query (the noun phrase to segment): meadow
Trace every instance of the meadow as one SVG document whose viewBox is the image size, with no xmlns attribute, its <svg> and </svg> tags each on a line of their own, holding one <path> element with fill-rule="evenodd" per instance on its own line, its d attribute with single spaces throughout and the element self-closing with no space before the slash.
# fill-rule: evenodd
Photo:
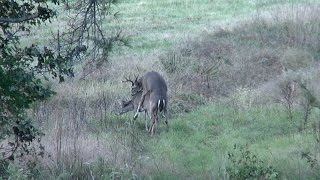
<svg viewBox="0 0 320 180">
<path fill-rule="evenodd" d="M 80 68 L 75 77 L 63 83 L 51 83 L 57 93 L 51 100 L 37 103 L 29 113 L 45 135 L 41 141 L 45 148 L 45 158 L 33 156 L 11 166 L 8 172 L 13 179 L 209 179 L 320 179 L 320 173 L 320 23 L 320 1 L 314 0 L 174 0 L 122 0 L 114 7 L 114 11 L 119 11 L 119 17 L 108 20 L 104 26 L 106 31 L 115 31 L 121 29 L 123 33 L 130 41 L 130 47 L 115 47 L 106 66 L 82 78 Z M 156 134 L 152 136 L 145 131 L 142 115 L 133 123 L 132 119 L 133 113 L 117 116 L 113 113 L 120 105 L 121 99 L 130 97 L 130 85 L 121 82 L 125 77 L 143 74 L 152 70 L 160 72 L 168 82 L 169 92 L 169 121 L 170 129 L 166 129 L 164 122 L 161 118 Z M 64 15 L 62 8 L 57 20 L 53 21 L 53 28 L 62 28 Z M 34 32 L 34 39 L 41 41 L 41 33 L 48 33 L 49 27 Z M 294 89 L 288 89 L 289 85 L 293 85 Z"/>
</svg>

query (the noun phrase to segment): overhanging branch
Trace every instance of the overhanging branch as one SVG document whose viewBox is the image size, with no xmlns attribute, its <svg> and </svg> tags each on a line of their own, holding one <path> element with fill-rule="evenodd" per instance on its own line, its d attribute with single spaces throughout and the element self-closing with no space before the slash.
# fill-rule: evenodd
<svg viewBox="0 0 320 180">
<path fill-rule="evenodd" d="M 22 17 L 12 18 L 6 17 L 4 18 L 5 17 L 0 17 L 0 23 L 20 23 L 34 19 L 38 17 L 39 17 L 39 13 L 37 12 L 33 14 L 28 16 Z"/>
</svg>

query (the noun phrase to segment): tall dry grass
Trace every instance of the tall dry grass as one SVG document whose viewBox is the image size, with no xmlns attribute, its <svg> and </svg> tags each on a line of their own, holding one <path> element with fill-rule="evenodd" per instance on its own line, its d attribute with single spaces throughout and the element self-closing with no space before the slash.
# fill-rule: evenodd
<svg viewBox="0 0 320 180">
<path fill-rule="evenodd" d="M 253 89 L 263 86 L 279 79 L 291 77 L 294 73 L 295 80 L 302 79 L 304 80 L 317 77 L 317 75 L 308 73 L 307 72 L 315 72 L 319 67 L 319 54 L 320 20 L 317 15 L 320 10 L 319 5 L 315 5 L 287 4 L 289 5 L 274 6 L 267 11 L 258 9 L 248 20 L 241 21 L 230 27 L 216 27 L 217 30 L 212 32 L 205 32 L 195 39 L 185 41 L 183 45 L 179 45 L 176 49 L 161 56 L 161 61 L 163 66 L 173 81 L 177 82 L 175 86 L 184 88 L 188 93 L 188 90 L 199 95 L 213 99 L 217 97 L 231 96 L 240 89 L 246 88 Z M 217 68 L 214 75 L 205 76 L 206 69 L 218 62 L 221 62 Z M 310 68 L 315 70 L 309 71 Z"/>
</svg>

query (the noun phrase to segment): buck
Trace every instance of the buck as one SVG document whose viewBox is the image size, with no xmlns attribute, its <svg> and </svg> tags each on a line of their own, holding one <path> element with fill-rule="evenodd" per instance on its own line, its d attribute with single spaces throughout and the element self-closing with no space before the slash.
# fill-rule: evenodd
<svg viewBox="0 0 320 180">
<path fill-rule="evenodd" d="M 138 112 L 145 111 L 145 120 L 147 115 L 149 116 L 151 120 L 150 124 L 150 128 L 147 127 L 147 121 L 146 124 L 146 129 L 153 135 L 155 131 L 155 127 L 158 122 L 158 112 L 163 112 L 165 118 L 165 122 L 168 128 L 168 123 L 166 114 L 167 112 L 167 86 L 165 81 L 159 73 L 153 71 L 147 73 L 139 79 L 137 78 L 133 81 L 128 79 L 124 82 L 132 82 L 131 92 L 132 100 L 123 105 L 123 108 L 127 108 L 135 110 L 135 113 L 133 119 L 135 120 L 138 116 Z"/>
</svg>

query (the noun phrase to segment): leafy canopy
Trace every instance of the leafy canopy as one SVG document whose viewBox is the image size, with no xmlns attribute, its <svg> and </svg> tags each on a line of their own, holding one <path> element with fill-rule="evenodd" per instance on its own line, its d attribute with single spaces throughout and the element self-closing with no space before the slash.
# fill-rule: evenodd
<svg viewBox="0 0 320 180">
<path fill-rule="evenodd" d="M 16 140 L 11 146 L 13 150 L 8 153 L 3 153 L 0 157 L 0 159 L 5 159 L 12 158 L 15 151 L 18 147 L 26 143 L 33 141 L 39 133 L 33 125 L 31 120 L 27 119 L 26 114 L 26 109 L 30 108 L 31 104 L 37 101 L 46 99 L 55 94 L 45 81 L 51 78 L 56 78 L 63 82 L 65 76 L 72 76 L 73 72 L 70 63 L 71 55 L 62 55 L 55 50 L 48 47 L 41 47 L 31 42 L 24 47 L 20 42 L 20 38 L 28 35 L 33 27 L 49 21 L 56 15 L 54 10 L 49 7 L 48 3 L 59 4 L 58 0 L 23 0 L 19 1 L 3 0 L 0 3 L 0 141 L 11 135 L 16 135 Z"/>
</svg>

